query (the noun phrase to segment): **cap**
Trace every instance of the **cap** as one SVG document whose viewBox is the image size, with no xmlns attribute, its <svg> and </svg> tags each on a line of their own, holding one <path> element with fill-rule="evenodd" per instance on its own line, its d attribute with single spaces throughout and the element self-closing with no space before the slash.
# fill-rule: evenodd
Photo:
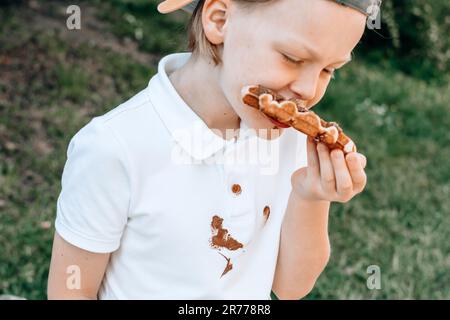
<svg viewBox="0 0 450 320">
<path fill-rule="evenodd" d="M 181 9 L 192 14 L 200 0 L 165 0 L 158 5 L 158 11 L 163 14 L 172 12 Z M 331 0 L 346 6 L 351 7 L 361 12 L 367 16 L 371 15 L 373 7 L 380 7 L 382 0 Z"/>
<path fill-rule="evenodd" d="M 164 14 L 168 13 L 181 9 L 192 14 L 200 0 L 165 0 L 159 4 L 157 8 L 159 12 Z"/>
</svg>

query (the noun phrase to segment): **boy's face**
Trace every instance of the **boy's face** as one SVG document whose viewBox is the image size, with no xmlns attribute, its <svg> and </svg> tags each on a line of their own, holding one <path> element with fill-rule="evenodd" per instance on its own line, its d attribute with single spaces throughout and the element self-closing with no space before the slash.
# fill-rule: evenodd
<svg viewBox="0 0 450 320">
<path fill-rule="evenodd" d="M 296 97 L 304 101 L 307 108 L 311 108 L 321 100 L 331 79 L 333 70 L 341 68 L 351 57 L 351 53 L 363 34 L 367 19 L 362 13 L 328 0 L 277 0 L 268 5 L 256 6 L 251 13 L 240 10 L 231 2 L 225 0 L 222 2 L 230 4 L 227 19 L 223 31 L 223 47 L 221 51 L 223 63 L 220 67 L 220 85 L 224 94 L 239 117 L 249 126 L 256 129 L 273 128 L 274 124 L 260 112 L 243 104 L 240 95 L 241 88 L 245 85 L 258 84 L 271 88 L 288 98 Z M 205 30 L 206 35 L 210 34 L 214 35 L 214 30 L 210 31 Z M 286 58 L 291 59 L 299 62 L 290 62 Z"/>
</svg>

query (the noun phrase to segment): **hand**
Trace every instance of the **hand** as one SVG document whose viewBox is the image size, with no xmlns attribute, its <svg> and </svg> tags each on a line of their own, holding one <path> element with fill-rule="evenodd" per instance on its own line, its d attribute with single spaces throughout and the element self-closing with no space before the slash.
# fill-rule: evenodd
<svg viewBox="0 0 450 320">
<path fill-rule="evenodd" d="M 312 138 L 307 137 L 307 167 L 302 168 L 294 172 L 291 178 L 293 192 L 301 199 L 309 201 L 325 201 L 346 203 L 365 188 L 367 177 L 364 170 L 366 166 L 367 161 L 365 156 L 356 152 L 351 152 L 344 157 L 344 153 L 338 149 L 330 151 L 328 147 L 322 143 L 316 143 Z"/>
</svg>

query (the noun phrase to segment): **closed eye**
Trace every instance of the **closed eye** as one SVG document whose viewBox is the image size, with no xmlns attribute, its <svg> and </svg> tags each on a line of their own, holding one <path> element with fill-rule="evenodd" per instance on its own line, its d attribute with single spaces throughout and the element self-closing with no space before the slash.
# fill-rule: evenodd
<svg viewBox="0 0 450 320">
<path fill-rule="evenodd" d="M 289 63 L 294 65 L 297 66 L 303 63 L 303 60 L 295 60 L 288 56 L 284 54 L 281 54 L 284 60 Z M 331 79 L 335 79 L 335 75 L 336 69 L 332 68 L 328 68 L 330 69 L 324 69 L 323 71 L 326 73 L 330 75 Z"/>
<path fill-rule="evenodd" d="M 295 60 L 284 54 L 282 54 L 283 59 L 287 62 L 291 64 L 298 65 L 299 65 L 304 61 L 300 60 Z"/>
</svg>

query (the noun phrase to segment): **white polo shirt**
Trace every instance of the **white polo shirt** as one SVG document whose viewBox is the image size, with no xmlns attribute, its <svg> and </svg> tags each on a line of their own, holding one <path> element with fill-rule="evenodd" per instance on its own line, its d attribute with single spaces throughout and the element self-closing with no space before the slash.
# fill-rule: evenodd
<svg viewBox="0 0 450 320">
<path fill-rule="evenodd" d="M 94 118 L 71 139 L 62 178 L 62 188 L 57 204 L 56 231 L 68 242 L 80 248 L 97 253 L 112 253 L 99 294 L 99 299 L 269 299 L 277 260 L 281 225 L 291 188 L 290 179 L 293 172 L 306 164 L 306 136 L 292 129 L 285 129 L 279 138 L 270 141 L 260 138 L 241 121 L 241 133 L 236 140 L 225 140 L 215 134 L 180 97 L 167 76 L 187 61 L 191 53 L 178 53 L 166 56 L 160 61 L 157 74 L 150 79 L 149 86 L 129 100 L 104 115 Z M 212 225 L 214 219 L 222 222 L 222 226 Z"/>
</svg>

